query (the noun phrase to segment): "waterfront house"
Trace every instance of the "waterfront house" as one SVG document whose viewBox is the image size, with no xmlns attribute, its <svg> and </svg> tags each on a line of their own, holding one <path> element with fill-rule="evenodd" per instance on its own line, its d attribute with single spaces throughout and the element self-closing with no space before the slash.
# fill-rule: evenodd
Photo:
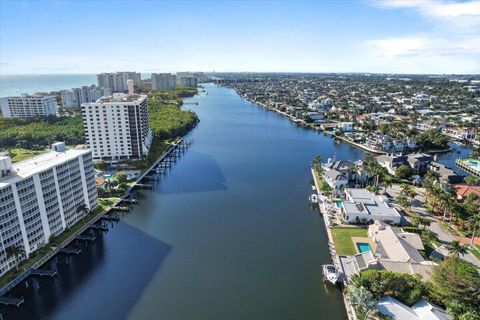
<svg viewBox="0 0 480 320">
<path fill-rule="evenodd" d="M 393 224 L 399 224 L 401 220 L 401 215 L 390 203 L 387 197 L 374 194 L 365 189 L 347 188 L 344 191 L 344 196 L 345 200 L 342 201 L 342 207 L 341 207 L 343 218 L 346 223 L 362 223 L 371 222 L 378 220 L 392 223 Z"/>
<path fill-rule="evenodd" d="M 419 251 L 423 251 L 424 247 L 418 234 L 410 233 L 398 228 L 389 225 L 381 221 L 377 220 L 368 228 L 368 238 L 351 238 L 358 249 L 358 253 L 351 256 L 340 256 L 339 261 L 340 269 L 343 279 L 347 281 L 362 271 L 367 269 L 386 270 L 414 275 L 420 275 L 423 280 L 429 280 L 435 263 L 425 260 Z M 361 252 L 360 245 L 364 243 L 368 243 L 368 249 Z"/>
<path fill-rule="evenodd" d="M 376 244 L 376 248 L 375 255 L 379 258 L 402 262 L 423 262 L 425 260 L 419 251 L 424 251 L 424 247 L 419 235 L 414 233 L 406 232 L 399 228 L 391 226 L 381 221 L 377 220 L 368 227 L 368 236 L 374 240 Z"/>
<path fill-rule="evenodd" d="M 337 124 L 337 128 L 341 131 L 344 132 L 352 132 L 354 129 L 354 123 L 352 122 L 340 122 Z"/>
<path fill-rule="evenodd" d="M 433 159 L 434 158 L 430 155 L 426 154 L 415 154 L 411 155 L 408 155 L 407 161 L 410 166 L 414 171 L 415 173 L 422 174 L 426 172 Z"/>
<path fill-rule="evenodd" d="M 431 162 L 430 166 L 429 164 L 429 169 L 436 172 L 440 174 L 440 182 L 443 184 L 455 184 L 462 183 L 465 177 L 456 173 L 450 168 L 445 166 L 445 165 L 435 162 Z"/>
<path fill-rule="evenodd" d="M 383 167 L 387 169 L 390 174 L 394 175 L 397 168 L 401 165 L 408 165 L 412 168 L 414 172 L 418 174 L 422 174 L 426 172 L 434 157 L 426 154 L 414 154 L 406 156 L 402 155 L 386 154 L 388 155 L 381 155 L 376 157 L 377 162 Z"/>
<path fill-rule="evenodd" d="M 343 187 L 359 185 L 363 185 L 368 178 L 368 174 L 361 169 L 361 161 L 354 162 L 347 160 L 339 160 L 335 161 L 330 158 L 323 165 L 325 172 L 324 179 L 331 188 L 339 190 Z"/>
<path fill-rule="evenodd" d="M 380 166 L 384 167 L 390 174 L 394 175 L 397 168 L 402 165 L 407 163 L 407 156 L 397 155 L 392 154 L 389 154 L 385 155 L 381 155 L 376 157 L 376 159 Z"/>
<path fill-rule="evenodd" d="M 394 320 L 452 320 L 455 319 L 443 309 L 430 303 L 426 300 L 421 300 L 410 307 L 406 305 L 394 298 L 389 296 L 386 296 L 380 299 L 376 305 L 377 310 L 384 315 Z"/>
</svg>

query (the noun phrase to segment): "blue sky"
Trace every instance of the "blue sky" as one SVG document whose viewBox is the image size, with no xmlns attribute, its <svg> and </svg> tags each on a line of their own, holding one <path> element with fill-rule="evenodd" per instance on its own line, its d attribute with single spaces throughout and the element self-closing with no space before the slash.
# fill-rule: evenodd
<svg viewBox="0 0 480 320">
<path fill-rule="evenodd" d="M 346 72 L 446 73 L 480 73 L 480 1 L 405 0 L 325 1 L 178 1 L 174 2 L 160 1 L 15 1 L 1 0 L 0 5 L 0 74 L 51 73 L 91 73 L 120 70 L 132 70 L 147 72 L 198 70 L 207 71 Z"/>
</svg>

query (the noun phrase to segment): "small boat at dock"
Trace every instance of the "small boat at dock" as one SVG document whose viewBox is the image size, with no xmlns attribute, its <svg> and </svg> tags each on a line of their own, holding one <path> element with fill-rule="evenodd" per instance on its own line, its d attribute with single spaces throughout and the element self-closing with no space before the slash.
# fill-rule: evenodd
<svg viewBox="0 0 480 320">
<path fill-rule="evenodd" d="M 313 194 L 309 196 L 309 201 L 312 203 L 318 203 L 318 196 L 317 194 Z"/>
<path fill-rule="evenodd" d="M 333 284 L 336 284 L 338 280 L 338 273 L 336 267 L 333 265 L 328 264 L 322 266 L 323 270 L 323 274 L 324 278 Z"/>
</svg>

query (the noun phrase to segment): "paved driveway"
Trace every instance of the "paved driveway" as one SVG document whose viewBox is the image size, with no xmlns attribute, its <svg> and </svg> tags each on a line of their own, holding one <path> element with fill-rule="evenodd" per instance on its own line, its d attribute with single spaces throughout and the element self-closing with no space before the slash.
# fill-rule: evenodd
<svg viewBox="0 0 480 320">
<path fill-rule="evenodd" d="M 417 196 L 413 199 L 412 204 L 412 211 L 418 215 L 424 217 L 430 218 L 430 226 L 426 227 L 430 230 L 436 233 L 440 242 L 444 244 L 448 244 L 452 241 L 457 239 L 447 230 L 435 219 L 431 215 L 427 213 L 423 205 L 425 202 L 425 188 L 415 188 L 417 192 Z M 387 189 L 387 193 L 395 199 L 400 195 L 401 190 L 400 185 L 393 185 L 392 187 Z M 461 257 L 463 259 L 476 265 L 480 268 L 480 260 L 475 257 L 472 253 L 468 252 L 468 253 Z M 405 217 L 408 222 L 410 217 Z"/>
</svg>

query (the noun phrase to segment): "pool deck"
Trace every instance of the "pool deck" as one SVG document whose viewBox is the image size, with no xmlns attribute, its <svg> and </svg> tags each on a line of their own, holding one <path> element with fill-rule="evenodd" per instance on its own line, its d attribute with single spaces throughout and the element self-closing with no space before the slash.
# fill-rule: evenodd
<svg viewBox="0 0 480 320">
<path fill-rule="evenodd" d="M 355 249 L 357 252 L 357 253 L 361 253 L 357 245 L 357 244 L 361 243 L 365 243 L 369 244 L 373 254 L 376 250 L 376 243 L 371 239 L 367 237 L 353 237 L 351 238 L 354 245 Z"/>
<path fill-rule="evenodd" d="M 480 177 L 480 161 L 475 159 L 471 159 L 460 158 L 456 159 L 455 164 L 461 169 L 466 172 L 475 176 Z M 476 165 L 472 165 L 472 161 L 476 163 Z"/>
</svg>

